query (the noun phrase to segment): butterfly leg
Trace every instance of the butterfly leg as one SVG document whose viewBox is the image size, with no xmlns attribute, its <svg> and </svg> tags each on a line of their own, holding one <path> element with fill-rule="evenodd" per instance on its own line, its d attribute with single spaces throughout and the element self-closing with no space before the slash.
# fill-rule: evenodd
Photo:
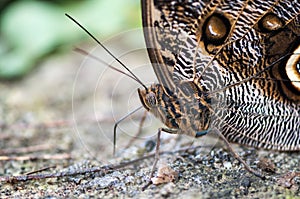
<svg viewBox="0 0 300 199">
<path fill-rule="evenodd" d="M 159 160 L 159 151 L 160 143 L 160 139 L 162 128 L 159 128 L 158 130 L 157 139 L 156 148 L 155 155 L 155 159 L 153 164 L 152 167 L 149 179 L 149 182 L 142 188 L 143 192 L 148 186 L 152 184 L 151 178 L 152 178 L 157 164 Z"/>
<path fill-rule="evenodd" d="M 218 131 L 217 132 L 219 136 L 225 143 L 228 148 L 233 156 L 241 163 L 243 164 L 246 170 L 258 177 L 259 177 L 264 180 L 265 178 L 265 176 L 258 171 L 257 171 L 253 169 L 238 155 L 233 149 L 228 141 L 224 136 L 223 134 Z"/>
<path fill-rule="evenodd" d="M 139 126 L 137 133 L 133 136 L 127 144 L 126 147 L 123 147 L 126 149 L 130 147 L 136 139 L 137 138 L 141 135 L 142 131 L 142 128 L 144 124 L 146 117 L 148 113 L 146 110 L 145 110 L 143 115 L 140 121 Z"/>
<path fill-rule="evenodd" d="M 159 156 L 160 150 L 159 152 L 160 142 L 161 133 L 162 131 L 172 134 L 176 134 L 177 130 L 176 129 L 160 128 L 158 130 L 157 138 L 156 149 L 155 154 L 155 158 L 152 168 L 150 175 L 150 179 L 152 178 L 157 164 L 159 160 Z"/>
<path fill-rule="evenodd" d="M 148 187 L 148 186 L 152 184 L 151 178 L 153 177 L 155 170 L 156 167 L 159 160 L 159 156 L 160 152 L 159 150 L 160 146 L 160 141 L 161 133 L 162 131 L 172 134 L 177 134 L 177 129 L 160 128 L 158 130 L 157 139 L 155 155 L 155 158 L 152 168 L 150 175 L 150 181 L 141 189 L 144 190 Z"/>
<path fill-rule="evenodd" d="M 162 129 L 160 129 L 162 128 L 158 129 L 157 140 L 156 146 L 155 157 L 154 164 L 153 162 L 152 169 L 150 175 L 150 179 L 152 178 L 157 164 L 159 160 L 159 155 L 160 139 Z"/>
<path fill-rule="evenodd" d="M 118 125 L 130 116 L 134 114 L 136 112 L 142 108 L 142 106 L 139 107 L 133 111 L 126 115 L 122 118 L 117 121 L 114 126 L 114 130 L 113 133 L 114 131 L 113 138 L 114 136 L 113 143 L 113 147 L 114 145 L 113 150 L 113 155 L 115 155 L 116 147 L 116 141 L 117 129 Z"/>
</svg>

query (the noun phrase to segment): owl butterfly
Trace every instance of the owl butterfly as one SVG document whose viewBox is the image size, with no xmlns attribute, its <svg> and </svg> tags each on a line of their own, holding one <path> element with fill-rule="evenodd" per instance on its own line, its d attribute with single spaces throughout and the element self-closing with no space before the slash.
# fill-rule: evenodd
<svg viewBox="0 0 300 199">
<path fill-rule="evenodd" d="M 179 134 L 185 134 L 196 137 L 201 136 L 210 131 L 217 131 L 229 141 L 254 147 L 284 151 L 300 151 L 300 29 L 300 3 L 295 0 L 272 0 L 268 1 L 252 0 L 245 1 L 237 0 L 233 1 L 225 0 L 180 0 L 176 1 L 168 0 L 143 0 L 142 5 L 144 32 L 149 55 L 159 82 L 144 90 L 139 90 L 139 94 L 144 107 L 155 115 L 168 127 L 167 132 Z"/>
</svg>

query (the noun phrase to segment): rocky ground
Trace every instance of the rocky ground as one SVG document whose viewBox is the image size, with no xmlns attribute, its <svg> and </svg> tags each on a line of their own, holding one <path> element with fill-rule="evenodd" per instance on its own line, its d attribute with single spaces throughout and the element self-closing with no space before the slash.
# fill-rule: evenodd
<svg viewBox="0 0 300 199">
<path fill-rule="evenodd" d="M 241 164 L 230 155 L 222 143 L 216 138 L 206 137 L 196 141 L 190 138 L 164 134 L 162 140 L 160 161 L 158 166 L 161 171 L 166 170 L 162 177 L 171 182 L 155 185 L 150 185 L 143 192 L 142 188 L 147 184 L 154 159 L 153 157 L 157 129 L 161 124 L 152 118 L 146 119 L 143 130 L 143 134 L 131 141 L 138 129 L 139 121 L 143 114 L 142 110 L 121 123 L 118 130 L 116 156 L 112 156 L 113 146 L 113 126 L 115 122 L 129 111 L 140 106 L 139 100 L 136 95 L 136 89 L 140 86 L 135 82 L 90 60 L 85 60 L 81 55 L 72 52 L 62 55 L 55 55 L 41 63 L 39 67 L 26 77 L 18 81 L 1 83 L 0 110 L 1 117 L 0 152 L 0 198 L 46 197 L 53 198 L 71 197 L 82 198 L 96 197 L 101 198 L 176 198 L 184 196 L 186 198 L 296 198 L 300 196 L 299 153 L 284 153 L 260 150 L 233 145 L 235 149 L 250 166 L 263 172 L 266 176 L 265 181 L 247 172 Z M 114 39 L 114 42 L 107 42 L 110 47 L 118 50 L 117 54 L 121 56 L 124 60 L 145 83 L 152 82 L 156 79 L 147 63 L 147 56 L 144 50 L 129 45 L 123 40 Z M 37 178 L 47 174 L 59 174 L 63 176 L 37 180 L 28 179 L 28 175 Z M 144 156 L 148 157 L 125 166 L 120 163 L 140 159 Z M 9 176 L 20 176 L 27 176 L 22 178 L 8 179 Z M 162 178 L 156 178 L 156 182 L 160 182 Z M 123 50 L 128 48 L 135 49 L 130 51 Z M 105 59 L 105 56 L 100 53 L 100 57 Z"/>
</svg>

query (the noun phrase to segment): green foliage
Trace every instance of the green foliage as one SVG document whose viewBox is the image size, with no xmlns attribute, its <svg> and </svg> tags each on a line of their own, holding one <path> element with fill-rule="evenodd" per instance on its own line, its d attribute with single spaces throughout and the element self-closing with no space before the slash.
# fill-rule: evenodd
<svg viewBox="0 0 300 199">
<path fill-rule="evenodd" d="M 103 38 L 121 31 L 140 26 L 140 22 L 139 3 L 137 0 L 90 0 L 88 1 L 18 1 L 7 6 L 1 14 L 0 33 L 0 79 L 7 79 L 18 78 L 29 72 L 40 60 L 58 49 L 69 49 L 77 43 L 87 38 L 87 35 L 70 21 L 64 14 L 67 13 L 71 15 L 86 27 L 98 37 Z"/>
</svg>

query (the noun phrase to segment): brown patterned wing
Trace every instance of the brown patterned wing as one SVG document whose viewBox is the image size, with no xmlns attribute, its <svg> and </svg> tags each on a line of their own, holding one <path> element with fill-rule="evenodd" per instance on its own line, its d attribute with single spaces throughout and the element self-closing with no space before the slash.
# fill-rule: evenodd
<svg viewBox="0 0 300 199">
<path fill-rule="evenodd" d="M 299 53 L 300 37 L 300 5 L 298 1 L 283 0 L 263 1 L 254 0 L 242 1 L 217 0 L 207 1 L 192 0 L 188 1 L 177 1 L 147 0 L 142 2 L 144 27 L 151 27 L 145 34 L 151 61 L 158 64 L 153 66 L 160 83 L 175 93 L 183 105 L 185 120 L 191 120 L 183 125 L 194 124 L 193 120 L 204 106 L 211 111 L 211 114 L 201 115 L 201 119 L 210 125 L 207 129 L 218 129 L 230 141 L 257 147 L 280 150 L 300 150 L 300 57 Z M 196 89 L 187 90 L 185 85 L 192 84 Z M 199 103 L 188 104 L 192 101 L 195 102 L 195 98 Z M 204 129 L 195 127 L 195 131 Z"/>
</svg>

